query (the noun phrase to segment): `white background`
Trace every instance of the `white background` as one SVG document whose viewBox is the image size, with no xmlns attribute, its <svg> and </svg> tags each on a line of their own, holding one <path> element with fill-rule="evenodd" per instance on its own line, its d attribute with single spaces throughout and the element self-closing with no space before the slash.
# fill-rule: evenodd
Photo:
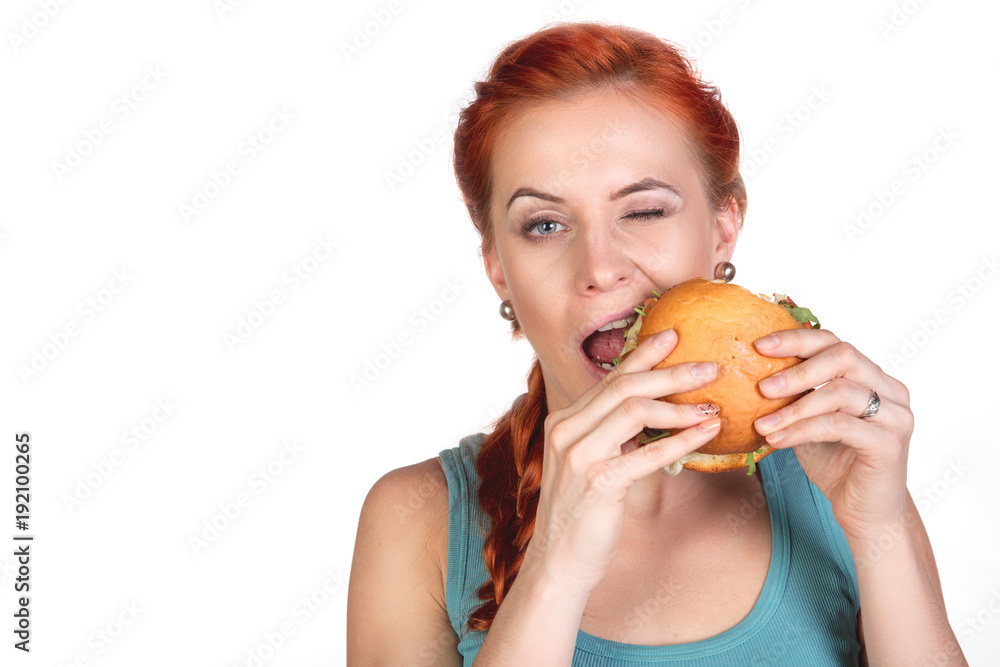
<svg viewBox="0 0 1000 667">
<path fill-rule="evenodd" d="M 14 432 L 32 433 L 32 655 L 13 650 L 13 546 L 0 548 L 4 664 L 160 664 L 245 665 L 282 623 L 294 631 L 264 665 L 337 665 L 344 660 L 346 592 L 358 514 L 367 490 L 386 471 L 426 459 L 488 425 L 523 390 L 532 355 L 527 342 L 512 344 L 478 257 L 478 242 L 450 170 L 455 115 L 502 46 L 557 18 L 606 20 L 642 28 L 691 48 L 708 79 L 718 84 L 744 135 L 750 210 L 736 251 L 737 281 L 757 291 L 789 293 L 910 389 L 916 421 L 908 478 L 932 538 L 953 625 L 972 664 L 988 664 L 1000 651 L 1000 547 L 995 508 L 997 282 L 998 220 L 996 210 L 997 4 L 982 2 L 897 2 L 527 3 L 403 2 L 390 14 L 387 3 L 244 2 L 228 12 L 221 2 L 4 2 L 1 28 L 0 299 L 2 326 L 3 541 L 12 545 Z M 404 163 L 421 163 L 392 188 L 385 178 Z M 861 207 L 881 213 L 852 237 Z M 410 338 L 394 357 L 380 356 L 402 333 Z M 878 202 L 898 179 L 900 193 L 881 211 Z M 220 175 L 230 160 L 240 168 L 227 184 Z M 915 171 L 912 158 L 925 153 L 933 163 Z M 289 279 L 294 269 L 313 271 L 299 284 Z M 228 344 L 243 320 L 248 338 Z M 378 361 L 366 385 L 351 383 Z M 280 126 L 274 110 L 294 117 Z M 348 58 L 343 45 L 362 45 Z"/>
</svg>

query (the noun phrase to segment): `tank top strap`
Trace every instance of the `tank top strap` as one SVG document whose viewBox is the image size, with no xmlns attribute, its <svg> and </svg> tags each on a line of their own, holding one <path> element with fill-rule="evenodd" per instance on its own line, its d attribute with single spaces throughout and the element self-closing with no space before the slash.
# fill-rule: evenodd
<svg viewBox="0 0 1000 667">
<path fill-rule="evenodd" d="M 479 477 L 476 468 L 476 457 L 486 433 L 477 433 L 461 439 L 458 446 L 440 451 L 439 458 L 448 483 L 449 501 L 448 557 L 446 583 L 446 606 L 452 626 L 460 640 L 459 648 L 463 655 L 474 654 L 485 638 L 485 632 L 471 632 L 466 626 L 469 617 L 481 603 L 477 595 L 478 588 L 490 577 L 483 559 L 483 546 L 490 524 L 489 518 L 482 510 L 478 501 Z"/>
</svg>

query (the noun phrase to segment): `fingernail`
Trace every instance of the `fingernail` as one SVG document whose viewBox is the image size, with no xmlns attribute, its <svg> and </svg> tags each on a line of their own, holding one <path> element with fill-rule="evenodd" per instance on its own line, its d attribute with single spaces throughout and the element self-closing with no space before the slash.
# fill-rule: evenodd
<svg viewBox="0 0 1000 667">
<path fill-rule="evenodd" d="M 785 386 L 785 379 L 783 375 L 777 374 L 760 381 L 760 388 L 763 392 L 772 393 L 779 391 Z"/>
<path fill-rule="evenodd" d="M 691 372 L 695 377 L 704 378 L 713 377 L 716 373 L 716 364 L 713 362 L 700 362 L 691 366 Z"/>
<path fill-rule="evenodd" d="M 676 333 L 673 329 L 669 329 L 656 334 L 652 339 L 652 346 L 658 348 L 663 348 L 668 346 L 673 343 L 676 338 Z"/>
<path fill-rule="evenodd" d="M 721 409 L 718 404 L 710 403 L 701 403 L 696 406 L 696 409 L 700 414 L 713 417 L 718 415 Z"/>
<path fill-rule="evenodd" d="M 756 420 L 755 424 L 759 432 L 760 431 L 766 431 L 777 425 L 780 420 L 778 413 L 773 413 Z"/>
<path fill-rule="evenodd" d="M 701 430 L 706 432 L 714 430 L 718 428 L 721 424 L 721 420 L 716 417 L 699 423 L 697 427 Z"/>
<path fill-rule="evenodd" d="M 779 442 L 783 439 L 785 435 L 783 431 L 777 431 L 766 436 L 765 438 L 768 443 L 773 445 Z"/>
<path fill-rule="evenodd" d="M 759 339 L 754 342 L 755 346 L 760 350 L 766 350 L 771 349 L 777 346 L 779 342 L 778 337 L 772 334 Z"/>
</svg>

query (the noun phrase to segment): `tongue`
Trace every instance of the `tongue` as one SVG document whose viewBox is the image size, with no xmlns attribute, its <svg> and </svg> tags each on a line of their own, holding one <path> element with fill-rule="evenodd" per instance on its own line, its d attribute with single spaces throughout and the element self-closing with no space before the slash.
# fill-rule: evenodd
<svg viewBox="0 0 1000 667">
<path fill-rule="evenodd" d="M 618 357 L 624 347 L 624 342 L 625 329 L 613 329 L 606 331 L 597 331 L 584 340 L 582 347 L 588 357 L 602 363 L 612 363 L 614 358 Z"/>
</svg>

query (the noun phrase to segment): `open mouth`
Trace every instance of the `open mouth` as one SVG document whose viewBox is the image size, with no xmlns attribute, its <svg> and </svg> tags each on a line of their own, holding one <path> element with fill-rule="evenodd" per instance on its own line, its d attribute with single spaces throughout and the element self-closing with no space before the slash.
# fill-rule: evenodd
<svg viewBox="0 0 1000 667">
<path fill-rule="evenodd" d="M 620 356 L 625 344 L 625 335 L 638 316 L 634 311 L 632 314 L 623 319 L 615 320 L 604 325 L 592 333 L 583 341 L 582 346 L 585 355 L 594 363 L 607 370 L 611 370 L 615 367 L 613 361 Z"/>
</svg>

